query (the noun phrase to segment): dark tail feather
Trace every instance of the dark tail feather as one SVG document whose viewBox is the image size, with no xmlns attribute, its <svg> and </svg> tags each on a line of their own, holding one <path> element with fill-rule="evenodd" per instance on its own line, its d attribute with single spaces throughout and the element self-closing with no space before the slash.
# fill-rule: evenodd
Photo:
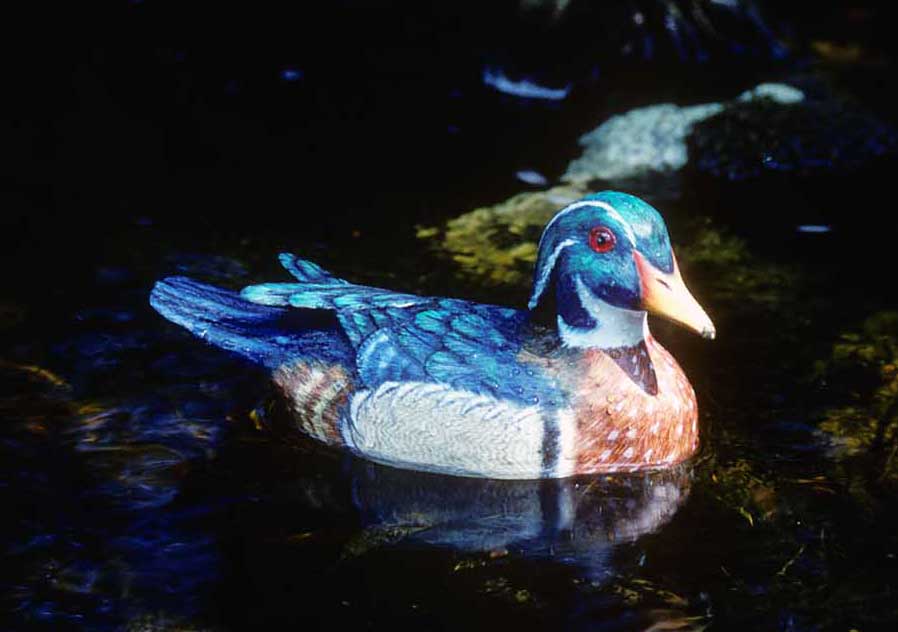
<svg viewBox="0 0 898 632">
<path fill-rule="evenodd" d="M 293 335 L 284 327 L 283 320 L 288 310 L 282 308 L 259 305 L 246 301 L 236 292 L 201 283 L 185 277 L 170 277 L 156 283 L 150 297 L 150 305 L 167 319 L 186 328 L 195 335 L 214 345 L 238 354 L 271 369 L 277 368 L 289 359 L 304 355 L 304 344 L 300 336 Z"/>
</svg>

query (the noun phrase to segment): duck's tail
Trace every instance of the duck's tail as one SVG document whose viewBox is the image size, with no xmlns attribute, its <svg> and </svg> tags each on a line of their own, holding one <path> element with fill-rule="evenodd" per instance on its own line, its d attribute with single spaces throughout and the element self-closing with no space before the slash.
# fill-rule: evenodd
<svg viewBox="0 0 898 632">
<path fill-rule="evenodd" d="M 168 320 L 184 327 L 192 333 L 212 344 L 245 357 L 272 370 L 281 366 L 291 359 L 308 355 L 308 340 L 299 334 L 295 325 L 289 326 L 288 309 L 255 304 L 240 297 L 240 293 L 209 285 L 184 277 L 169 277 L 156 283 L 150 296 L 150 305 Z"/>
</svg>

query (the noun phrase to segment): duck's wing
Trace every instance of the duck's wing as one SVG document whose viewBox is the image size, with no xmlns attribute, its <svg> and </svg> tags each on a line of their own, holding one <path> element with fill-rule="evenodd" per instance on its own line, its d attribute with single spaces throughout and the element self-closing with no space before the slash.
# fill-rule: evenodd
<svg viewBox="0 0 898 632">
<path fill-rule="evenodd" d="M 241 290 L 241 297 L 250 302 L 271 307 L 291 307 L 332 311 L 344 316 L 354 310 L 365 312 L 373 308 L 381 309 L 402 308 L 418 305 L 429 300 L 419 296 L 354 284 L 334 276 L 316 264 L 287 253 L 281 253 L 279 259 L 284 268 L 297 279 L 300 283 L 267 283 L 249 286 Z M 350 322 L 346 332 L 356 346 L 361 342 L 357 328 Z M 360 323 L 362 331 L 367 323 Z"/>
<path fill-rule="evenodd" d="M 521 334 L 527 315 L 517 310 L 454 299 L 430 299 L 427 303 L 394 310 L 374 310 L 376 317 L 387 317 L 391 322 L 371 331 L 360 346 L 357 358 L 359 371 L 366 383 L 373 386 L 389 381 L 405 381 L 414 380 L 446 384 L 457 390 L 530 404 L 546 403 L 558 399 L 559 391 L 554 382 L 537 367 L 527 365 L 520 360 Z"/>
<path fill-rule="evenodd" d="M 334 276 L 316 264 L 310 261 L 301 259 L 289 253 L 280 253 L 279 260 L 282 266 L 292 275 L 298 280 L 303 283 L 329 284 L 342 285 L 348 285 L 349 282 Z"/>
<path fill-rule="evenodd" d="M 372 389 L 386 382 L 431 382 L 449 385 L 455 389 L 527 404 L 557 402 L 562 397 L 555 383 L 537 367 L 525 364 L 519 359 L 526 314 L 518 310 L 455 299 L 425 297 L 352 284 L 332 276 L 314 264 L 281 254 L 281 261 L 301 283 L 272 283 L 246 287 L 241 294 L 247 300 L 261 305 L 326 310 L 334 312 L 351 345 L 356 349 L 356 367 L 363 382 Z"/>
<path fill-rule="evenodd" d="M 560 401 L 561 394 L 555 382 L 538 367 L 526 363 L 521 360 L 522 337 L 526 322 L 526 313 L 517 310 L 454 299 L 438 299 L 434 305 L 420 311 L 393 331 L 394 346 L 402 349 L 419 363 L 430 380 L 450 385 L 455 389 L 531 405 Z"/>
<path fill-rule="evenodd" d="M 150 303 L 161 315 L 209 343 L 245 357 L 272 370 L 295 358 L 312 356 L 326 362 L 348 364 L 356 351 L 339 336 L 335 325 L 329 330 L 316 329 L 317 322 L 312 314 L 296 314 L 285 308 L 254 304 L 242 299 L 238 293 L 184 277 L 168 277 L 156 283 L 150 295 Z"/>
</svg>

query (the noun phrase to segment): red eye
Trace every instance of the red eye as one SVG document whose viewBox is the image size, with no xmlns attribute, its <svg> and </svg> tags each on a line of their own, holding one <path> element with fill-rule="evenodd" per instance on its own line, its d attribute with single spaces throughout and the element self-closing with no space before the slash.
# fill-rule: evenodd
<svg viewBox="0 0 898 632">
<path fill-rule="evenodd" d="M 613 232 L 608 228 L 604 226 L 596 226 L 590 230 L 589 237 L 589 245 L 596 253 L 606 253 L 613 249 L 616 242 L 616 238 Z"/>
</svg>

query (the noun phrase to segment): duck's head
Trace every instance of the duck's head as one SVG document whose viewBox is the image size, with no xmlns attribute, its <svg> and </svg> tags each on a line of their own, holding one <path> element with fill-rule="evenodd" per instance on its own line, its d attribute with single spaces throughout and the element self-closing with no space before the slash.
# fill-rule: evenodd
<svg viewBox="0 0 898 632">
<path fill-rule="evenodd" d="M 681 277 L 663 219 L 653 207 L 639 198 L 623 193 L 607 191 L 590 195 L 560 210 L 546 226 L 540 241 L 533 290 L 528 306 L 534 310 L 550 288 L 554 285 L 559 333 L 567 346 L 609 348 L 636 344 L 644 338 L 646 312 L 663 316 L 707 338 L 715 338 L 715 328 L 709 317 L 687 289 Z"/>
</svg>

